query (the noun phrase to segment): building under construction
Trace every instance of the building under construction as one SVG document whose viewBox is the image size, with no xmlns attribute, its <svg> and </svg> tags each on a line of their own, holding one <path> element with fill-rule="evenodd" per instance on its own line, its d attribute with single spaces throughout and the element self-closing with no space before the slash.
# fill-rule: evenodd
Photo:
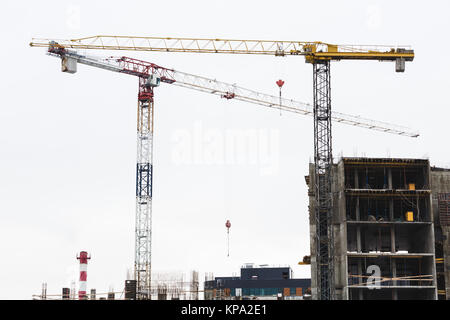
<svg viewBox="0 0 450 320">
<path fill-rule="evenodd" d="M 335 299 L 341 300 L 398 299 L 415 299 L 426 300 L 450 298 L 450 258 L 449 254 L 450 202 L 450 170 L 435 168 L 431 168 L 427 159 L 359 158 L 343 158 L 332 166 L 332 189 L 333 197 L 331 246 L 334 252 L 334 288 Z M 310 164 L 309 175 L 305 177 L 308 184 L 311 256 L 311 284 L 312 298 L 317 299 L 316 229 L 315 222 L 314 164 Z"/>
</svg>

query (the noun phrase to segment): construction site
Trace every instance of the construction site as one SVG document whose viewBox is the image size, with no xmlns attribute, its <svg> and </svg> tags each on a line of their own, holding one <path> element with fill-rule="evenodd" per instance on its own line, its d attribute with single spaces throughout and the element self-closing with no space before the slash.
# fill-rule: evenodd
<svg viewBox="0 0 450 320">
<path fill-rule="evenodd" d="M 213 28 L 197 35 L 195 30 L 206 30 L 212 19 L 181 31 L 158 16 L 152 23 L 159 28 L 166 22 L 167 30 L 153 27 L 136 30 L 139 18 L 129 19 L 131 28 L 113 27 L 118 20 L 112 20 L 102 28 L 55 29 L 55 24 L 25 32 L 19 39 L 31 62 L 12 71 L 20 78 L 7 95 L 27 101 L 8 115 L 20 117 L 21 125 L 7 119 L 16 130 L 5 138 L 4 151 L 15 163 L 4 157 L 5 200 L 0 211 L 10 212 L 2 231 L 11 261 L 9 279 L 28 273 L 27 260 L 40 262 L 18 286 L 7 284 L 15 296 L 36 300 L 190 300 L 290 300 L 301 305 L 303 300 L 450 300 L 450 166 L 445 125 L 449 120 L 438 94 L 430 95 L 426 90 L 444 91 L 424 73 L 424 61 L 432 58 L 418 39 L 407 37 L 383 4 L 368 7 L 369 18 L 341 27 L 367 7 L 349 9 L 352 14 L 332 23 L 337 27 L 301 33 L 279 28 L 269 35 L 264 28 L 261 34 L 230 29 L 230 39 Z M 276 25 L 283 25 L 284 4 L 263 12 L 266 18 L 277 12 Z M 71 6 L 65 23 L 71 25 L 80 5 Z M 41 7 L 15 8 L 29 18 Z M 29 78 L 30 94 L 37 102 L 25 98 L 24 76 Z M 294 28 L 303 29 L 316 20 L 309 17 Z M 344 35 L 354 33 L 356 43 L 348 44 Z M 83 23 L 93 18 L 84 6 Z M 415 29 L 419 12 L 413 22 L 400 18 Z M 297 34 L 301 40 L 281 40 Z M 215 4 L 226 12 L 236 12 L 222 5 Z M 318 6 L 331 17 L 335 12 Z M 255 9 L 243 5 L 248 15 Z M 441 77 L 439 68 L 432 76 Z M 100 33 L 111 28 L 111 34 Z"/>
<path fill-rule="evenodd" d="M 135 270 L 133 279 L 128 279 L 123 296 L 127 299 L 178 299 L 182 296 L 198 299 L 198 273 L 193 273 L 191 282 L 185 290 L 183 279 L 166 283 L 151 278 L 151 232 L 153 172 L 152 156 L 154 118 L 153 114 L 154 90 L 162 83 L 177 85 L 217 95 L 227 100 L 236 99 L 268 107 L 312 116 L 314 120 L 314 163 L 310 163 L 309 174 L 305 178 L 308 186 L 310 238 L 311 251 L 309 260 L 300 263 L 311 264 L 311 286 L 294 287 L 293 295 L 304 296 L 298 292 L 308 291 L 312 298 L 321 300 L 414 299 L 430 300 L 450 297 L 448 242 L 450 170 L 432 167 L 428 159 L 376 158 L 354 158 L 342 157 L 336 164 L 333 160 L 331 122 L 336 121 L 373 130 L 416 138 L 419 134 L 398 127 L 331 111 L 330 86 L 330 62 L 334 60 L 365 60 L 394 61 L 396 72 L 405 72 L 405 61 L 414 61 L 414 50 L 405 48 L 390 48 L 382 50 L 355 46 L 351 47 L 319 43 L 205 39 L 176 39 L 172 38 L 96 36 L 82 39 L 58 42 L 50 39 L 32 39 L 31 47 L 48 47 L 48 54 L 61 59 L 61 71 L 76 74 L 78 62 L 93 67 L 135 76 L 139 81 L 137 129 L 138 135 L 138 155 L 136 171 L 136 217 Z M 128 57 L 113 57 L 101 58 L 78 53 L 76 49 L 202 52 L 242 54 L 302 55 L 313 67 L 314 102 L 311 111 L 306 104 L 283 99 L 281 95 L 283 80 L 276 81 L 280 91 L 279 98 L 202 77 L 184 73 L 148 62 Z M 228 282 L 241 278 L 215 278 L 220 284 L 221 293 L 216 293 L 217 285 L 205 282 L 205 299 L 221 299 L 227 297 L 269 297 L 263 290 L 247 290 L 243 284 L 231 286 Z M 266 293 L 291 297 L 290 286 L 281 284 L 264 288 Z M 79 294 L 80 300 L 88 296 L 84 287 Z M 215 292 L 206 294 L 207 287 Z M 226 225 L 228 231 L 231 225 L 228 219 Z M 269 277 L 266 281 L 276 280 Z"/>
</svg>

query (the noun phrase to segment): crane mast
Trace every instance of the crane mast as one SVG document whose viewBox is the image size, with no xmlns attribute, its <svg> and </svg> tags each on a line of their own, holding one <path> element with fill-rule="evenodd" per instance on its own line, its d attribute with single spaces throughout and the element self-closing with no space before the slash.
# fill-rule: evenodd
<svg viewBox="0 0 450 320">
<path fill-rule="evenodd" d="M 321 300 L 329 300 L 334 298 L 334 269 L 332 211 L 332 176 L 331 172 L 333 163 L 332 152 L 331 117 L 330 61 L 318 63 L 313 63 L 314 97 L 314 161 L 315 165 L 314 170 L 315 175 L 314 180 L 315 200 L 316 250 L 317 280 L 320 288 L 318 293 Z"/>
<path fill-rule="evenodd" d="M 70 40 L 61 40 L 57 43 L 49 39 L 33 39 L 29 46 L 46 47 L 50 42 L 49 52 L 56 54 L 70 52 L 66 48 L 114 50 L 210 53 L 257 54 L 281 56 L 290 55 L 303 55 L 307 63 L 311 63 L 313 67 L 313 108 L 312 112 L 314 119 L 314 174 L 316 238 L 315 242 L 317 297 L 322 300 L 335 299 L 334 276 L 334 260 L 332 206 L 332 173 L 333 159 L 332 152 L 331 107 L 330 62 L 344 60 L 363 60 L 396 61 L 396 72 L 404 72 L 405 62 L 414 60 L 414 51 L 409 48 L 392 46 L 368 46 L 338 45 L 319 42 L 216 39 L 144 37 L 110 36 L 94 36 Z M 149 298 L 151 246 L 152 151 L 153 141 L 153 88 L 157 84 L 149 82 L 149 73 L 140 75 L 135 73 L 142 65 L 142 61 L 125 58 L 117 60 L 122 64 L 134 65 L 132 69 L 120 68 L 112 71 L 129 73 L 139 76 L 138 118 L 138 160 L 136 172 L 136 259 L 135 266 L 138 289 L 142 298 Z M 380 125 L 367 128 L 415 137 L 419 134 L 388 128 L 380 129 Z M 228 90 L 221 96 L 228 99 L 237 98 L 234 90 Z M 273 107 L 275 105 L 256 99 L 250 99 L 251 102 Z M 204 87 L 191 84 L 186 85 L 203 92 Z M 354 126 L 364 126 L 364 120 L 354 122 Z M 303 108 L 288 109 L 288 111 L 297 112 Z M 87 64 L 98 66 L 87 58 Z M 344 114 L 343 123 L 348 123 Z M 249 97 L 241 96 L 241 100 L 245 100 Z M 159 68 L 150 67 L 154 70 Z"/>
<path fill-rule="evenodd" d="M 110 63 L 107 59 L 98 59 L 81 55 L 76 52 L 63 49 L 53 43 L 49 45 L 48 54 L 62 58 L 62 70 L 71 73 L 76 72 L 76 63 L 80 62 L 85 64 L 104 69 L 133 75 L 138 77 L 137 131 L 136 193 L 135 240 L 135 260 L 134 267 L 137 290 L 137 298 L 142 300 L 151 298 L 151 247 L 152 235 L 151 231 L 152 217 L 152 192 L 153 170 L 153 136 L 154 114 L 154 88 L 159 86 L 161 78 L 156 76 L 155 70 L 159 66 L 139 60 L 125 57 L 117 59 L 115 64 Z M 161 70 L 162 76 L 166 81 L 171 82 L 170 78 L 164 76 L 165 70 Z"/>
<path fill-rule="evenodd" d="M 154 97 L 153 86 L 148 82 L 148 78 L 139 77 L 138 107 L 137 112 L 137 153 L 136 176 L 136 192 L 135 259 L 135 278 L 137 282 L 137 294 L 139 299 L 150 299 L 151 268 L 151 246 L 152 236 L 151 232 L 152 214 L 152 191 L 153 169 L 153 147 Z"/>
</svg>

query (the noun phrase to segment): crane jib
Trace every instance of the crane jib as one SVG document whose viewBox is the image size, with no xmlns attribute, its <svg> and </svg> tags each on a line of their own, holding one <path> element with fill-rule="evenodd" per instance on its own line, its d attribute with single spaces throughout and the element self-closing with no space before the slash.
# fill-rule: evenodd
<svg viewBox="0 0 450 320">
<path fill-rule="evenodd" d="M 282 98 L 281 105 L 278 97 L 251 90 L 212 79 L 182 72 L 167 68 L 145 61 L 138 60 L 126 57 L 103 57 L 93 56 L 89 57 L 78 54 L 75 50 L 62 49 L 58 47 L 58 53 L 48 51 L 48 55 L 60 58 L 67 57 L 73 58 L 77 61 L 63 60 L 64 72 L 72 73 L 76 72 L 76 62 L 103 69 L 144 78 L 149 76 L 150 69 L 146 67 L 145 72 L 143 72 L 129 64 L 132 60 L 141 66 L 152 67 L 154 72 L 159 76 L 161 82 L 175 85 L 220 96 L 227 99 L 235 99 L 247 102 L 302 115 L 313 116 L 312 104 L 296 101 L 292 99 Z M 377 131 L 409 137 L 418 137 L 419 133 L 409 128 L 405 127 L 338 112 L 332 112 L 331 117 L 332 121 L 346 125 L 359 127 Z M 125 69 L 124 61 L 128 61 L 127 65 L 127 69 Z"/>
</svg>

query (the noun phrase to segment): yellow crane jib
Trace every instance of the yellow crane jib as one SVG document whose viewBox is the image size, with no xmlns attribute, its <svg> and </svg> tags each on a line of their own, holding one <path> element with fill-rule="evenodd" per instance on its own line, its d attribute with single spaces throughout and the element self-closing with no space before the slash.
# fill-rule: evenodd
<svg viewBox="0 0 450 320">
<path fill-rule="evenodd" d="M 413 61 L 415 52 L 409 46 L 379 45 L 341 45 L 318 42 L 290 41 L 258 40 L 219 39 L 197 38 L 148 37 L 140 36 L 127 36 L 99 35 L 84 38 L 65 40 L 36 38 L 32 39 L 30 46 L 47 47 L 51 41 L 56 41 L 62 47 L 78 49 L 119 50 L 144 51 L 175 52 L 210 53 L 254 54 L 273 55 L 277 56 L 304 55 L 307 63 L 320 63 L 321 61 L 362 60 L 396 61 L 396 72 L 403 72 L 405 61 Z"/>
</svg>

